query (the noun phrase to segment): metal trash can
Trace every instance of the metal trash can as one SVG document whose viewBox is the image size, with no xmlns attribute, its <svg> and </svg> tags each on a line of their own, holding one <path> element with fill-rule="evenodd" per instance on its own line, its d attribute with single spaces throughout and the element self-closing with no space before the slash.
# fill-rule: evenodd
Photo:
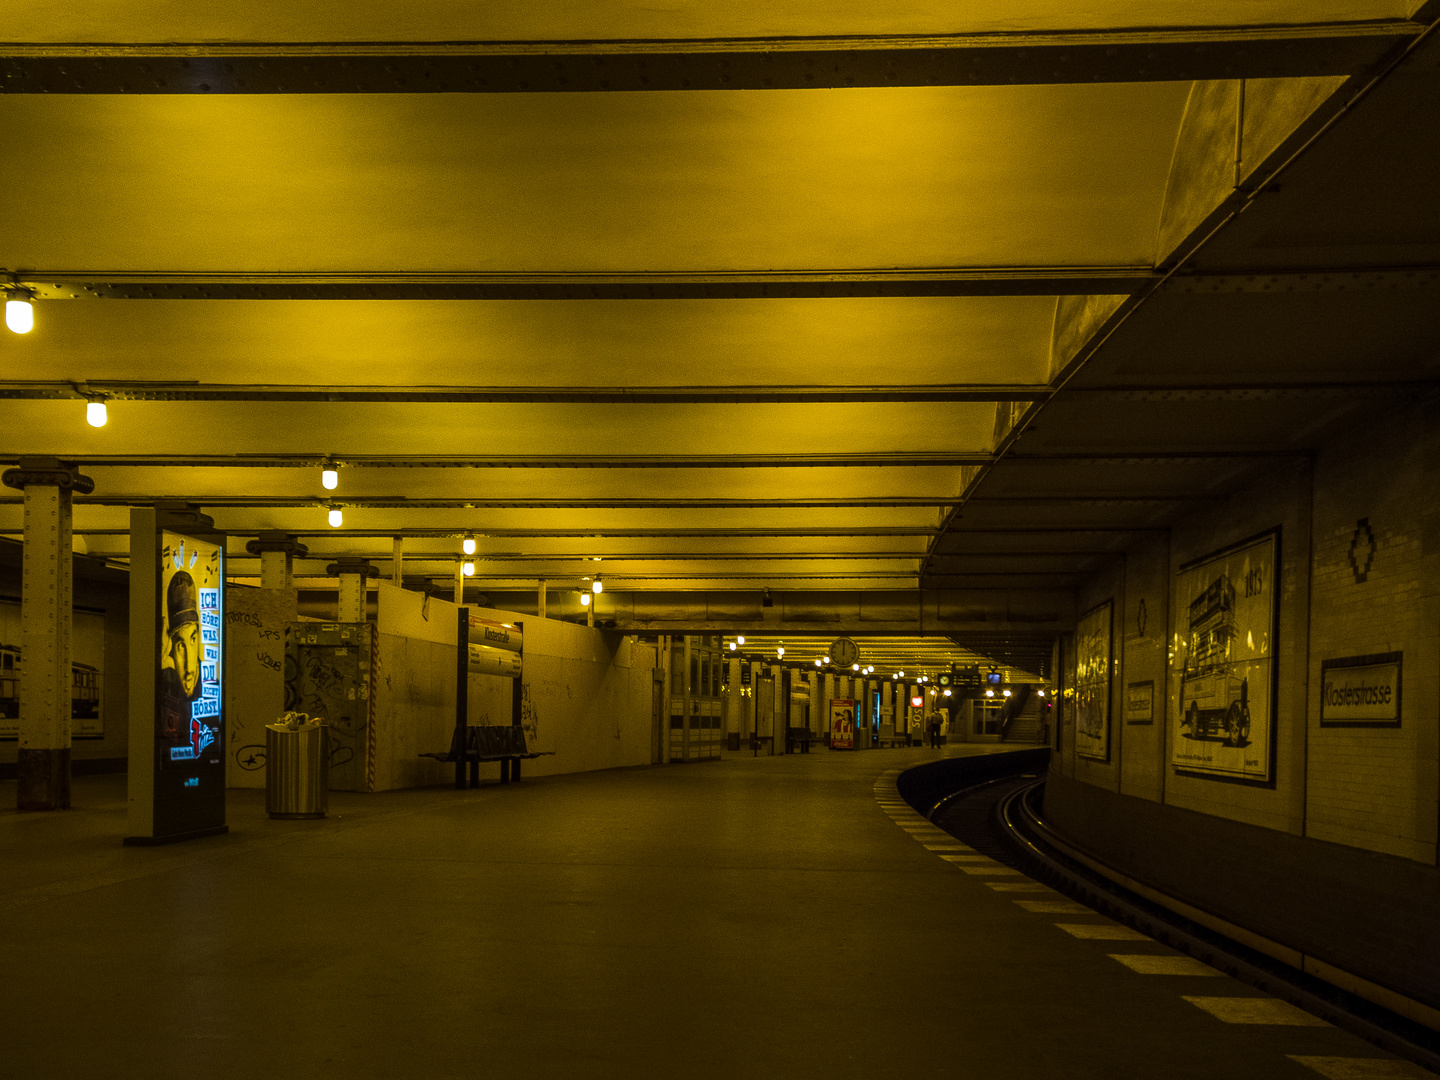
<svg viewBox="0 0 1440 1080">
<path fill-rule="evenodd" d="M 266 808 L 270 818 L 287 819 L 325 818 L 328 807 L 329 760 L 328 724 L 306 723 L 299 726 L 280 723 L 266 726 Z"/>
</svg>

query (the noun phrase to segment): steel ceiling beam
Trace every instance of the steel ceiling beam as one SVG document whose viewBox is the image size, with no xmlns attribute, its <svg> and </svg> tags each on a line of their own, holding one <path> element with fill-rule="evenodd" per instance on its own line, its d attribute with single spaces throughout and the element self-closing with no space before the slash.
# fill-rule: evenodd
<svg viewBox="0 0 1440 1080">
<path fill-rule="evenodd" d="M 319 537 L 340 538 L 457 538 L 471 532 L 478 537 L 570 539 L 585 538 L 761 538 L 934 537 L 939 527 L 872 526 L 867 527 L 799 528 L 637 528 L 633 529 L 599 528 L 556 529 L 547 527 L 474 529 L 462 526 L 450 528 L 343 529 L 287 529 L 283 531 L 300 539 Z M 129 535 L 129 529 L 77 528 L 75 532 L 85 535 Z M 243 527 L 227 527 L 224 531 L 229 537 L 258 537 L 263 530 L 248 530 Z M 23 536 L 23 529 L 0 529 L 0 536 Z"/>
<path fill-rule="evenodd" d="M 271 455 L 245 454 L 167 456 L 163 455 L 83 456 L 86 468 L 317 468 L 325 461 L 337 461 L 348 468 L 481 469 L 666 469 L 949 467 L 990 461 L 988 452 L 911 452 L 897 451 L 847 454 L 587 455 L 501 455 L 466 458 L 345 454 Z M 0 464 L 17 464 L 20 456 L 0 456 Z"/>
<path fill-rule="evenodd" d="M 113 271 L 64 272 L 39 270 L 17 271 L 17 279 L 43 300 L 104 299 L 167 300 L 576 300 L 951 296 L 1085 295 L 1093 293 L 1128 293 L 1159 278 L 1149 265 L 1099 266 L 922 268 L 791 271 L 588 273 L 463 273 L 441 274 L 370 273 L 358 274 L 144 273 Z"/>
<path fill-rule="evenodd" d="M 202 384 L 198 382 L 98 381 L 79 383 L 50 381 L 22 382 L 0 382 L 0 400 L 74 400 L 97 394 L 111 400 L 171 401 L 455 403 L 578 404 L 768 404 L 880 402 L 952 402 L 1033 401 L 1049 397 L 1049 389 L 1033 385 L 993 385 L 961 384 L 842 386 L 825 385 L 598 387 L 328 386 L 237 384 Z"/>
<path fill-rule="evenodd" d="M 762 498 L 744 499 L 706 498 L 499 498 L 409 499 L 403 496 L 303 497 L 257 495 L 178 495 L 133 493 L 77 496 L 75 505 L 106 506 L 151 505 L 168 501 L 191 503 L 209 508 L 301 508 L 337 507 L 349 509 L 588 509 L 661 509 L 920 508 L 949 506 L 956 500 L 952 497 L 903 496 Z M 0 496 L 0 505 L 23 503 L 23 497 Z"/>
<path fill-rule="evenodd" d="M 1253 270 L 1216 268 L 1178 273 L 1166 280 L 1150 265 L 1010 266 L 990 267 L 834 269 L 803 271 L 741 271 L 605 273 L 411 273 L 293 274 L 16 270 L 16 279 L 43 300 L 102 299 L 165 300 L 604 300 L 1074 295 L 1127 294 L 1164 281 L 1160 294 L 1208 294 L 1251 293 L 1281 295 L 1293 293 L 1431 289 L 1440 284 L 1440 267 L 1424 265 Z"/>
<path fill-rule="evenodd" d="M 1084 31 L 1026 31 L 973 34 L 597 41 L 338 43 L 10 44 L 0 47 L 0 85 L 7 94 L 295 94 L 576 92 L 788 89 L 910 86 L 1048 84 L 1356 75 L 1414 38 L 1422 28 L 1406 19 L 1272 26 Z"/>
</svg>

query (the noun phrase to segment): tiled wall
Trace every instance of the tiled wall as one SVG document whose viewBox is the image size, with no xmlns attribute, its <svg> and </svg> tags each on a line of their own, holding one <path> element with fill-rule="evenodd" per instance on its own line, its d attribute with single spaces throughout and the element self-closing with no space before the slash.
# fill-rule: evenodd
<svg viewBox="0 0 1440 1080">
<path fill-rule="evenodd" d="M 1306 835 L 1426 861 L 1435 858 L 1437 815 L 1437 660 L 1440 656 L 1440 604 L 1437 600 L 1437 572 L 1440 568 L 1440 508 L 1436 500 L 1435 432 L 1417 412 L 1342 441 L 1318 457 L 1315 470 L 1310 676 L 1316 691 L 1310 695 Z M 1321 727 L 1319 692 L 1322 660 L 1396 652 L 1402 653 L 1402 714 L 1399 728 Z"/>
<path fill-rule="evenodd" d="M 1076 758 L 1072 714 L 1067 710 L 1054 770 L 1099 788 L 1263 827 L 1434 864 L 1440 821 L 1440 476 L 1440 434 L 1421 407 L 1338 438 L 1312 460 L 1301 456 L 1269 465 L 1259 480 L 1135 546 L 1093 575 L 1077 597 L 1080 612 L 1113 597 L 1116 615 L 1110 762 Z M 1179 567 L 1218 549 L 1278 527 L 1280 536 L 1274 772 L 1269 784 L 1240 783 L 1185 773 L 1171 765 L 1174 703 L 1168 679 Z M 1321 662 L 1329 659 L 1397 652 L 1403 654 L 1402 713 L 1400 727 L 1320 727 Z M 1154 681 L 1154 723 L 1126 723 L 1125 707 L 1128 684 Z"/>
</svg>

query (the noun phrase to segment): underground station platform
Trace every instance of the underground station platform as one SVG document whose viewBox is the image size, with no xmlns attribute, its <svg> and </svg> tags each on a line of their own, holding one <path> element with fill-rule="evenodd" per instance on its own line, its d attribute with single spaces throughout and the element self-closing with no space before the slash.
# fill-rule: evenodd
<svg viewBox="0 0 1440 1080">
<path fill-rule="evenodd" d="M 1387 1078 L 1440 1075 L 1440 117 L 1440 0 L 902 0 L 865 4 L 787 0 L 68 3 L 10 0 L 0 53 L 0 1078 L 444 1077 Z"/>
<path fill-rule="evenodd" d="M 963 745 L 868 754 L 742 755 L 687 769 L 644 767 L 465 789 L 334 796 L 326 821 L 270 821 L 256 792 L 232 799 L 229 835 L 165 848 L 123 848 L 123 788 L 117 776 L 82 777 L 69 815 L 0 814 L 7 868 L 0 897 L 8 943 L 2 1007 L 16 1036 L 5 1057 L 9 1076 L 215 1076 L 684 1076 L 1213 1078 L 1400 1077 L 1428 1075 L 1341 1028 L 1102 913 L 985 851 L 963 820 L 947 833 L 902 798 L 906 770 L 940 761 L 956 776 L 1034 783 L 1035 751 Z M 993 757 L 984 774 L 954 768 Z"/>
</svg>

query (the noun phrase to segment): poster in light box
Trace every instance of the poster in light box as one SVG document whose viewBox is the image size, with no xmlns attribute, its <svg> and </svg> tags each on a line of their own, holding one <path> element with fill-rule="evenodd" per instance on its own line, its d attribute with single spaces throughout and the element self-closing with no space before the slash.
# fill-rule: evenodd
<svg viewBox="0 0 1440 1080">
<path fill-rule="evenodd" d="M 162 534 L 160 588 L 160 659 L 156 706 L 156 734 L 162 748 L 161 760 L 168 765 L 221 760 L 222 626 L 223 551 L 220 546 L 166 530 Z"/>
</svg>

